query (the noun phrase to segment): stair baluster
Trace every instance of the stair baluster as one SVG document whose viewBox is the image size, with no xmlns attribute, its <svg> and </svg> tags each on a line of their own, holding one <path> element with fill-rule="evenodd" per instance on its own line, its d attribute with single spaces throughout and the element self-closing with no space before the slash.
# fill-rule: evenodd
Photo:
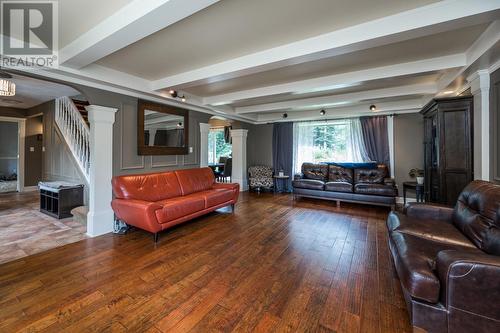
<svg viewBox="0 0 500 333">
<path fill-rule="evenodd" d="M 79 167 L 88 183 L 90 179 L 90 130 L 82 115 L 71 99 L 68 97 L 61 97 L 56 99 L 55 104 L 55 121 L 63 136 Z"/>
</svg>

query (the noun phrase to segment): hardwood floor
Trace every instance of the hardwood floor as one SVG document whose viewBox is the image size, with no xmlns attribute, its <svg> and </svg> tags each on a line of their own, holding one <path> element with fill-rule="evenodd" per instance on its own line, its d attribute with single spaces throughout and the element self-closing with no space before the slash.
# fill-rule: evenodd
<svg viewBox="0 0 500 333">
<path fill-rule="evenodd" d="M 86 226 L 70 218 L 59 220 L 44 214 L 39 211 L 39 195 L 38 191 L 28 191 L 30 192 L 0 194 L 0 264 L 54 248 L 81 240 L 86 238 Z"/>
<path fill-rule="evenodd" d="M 97 238 L 84 240 L 5 264 L 0 266 L 0 332 L 81 332 L 129 331 L 134 332 L 208 332 L 212 331 L 235 332 L 411 332 L 400 287 L 389 255 L 385 223 L 388 210 L 376 207 L 346 204 L 337 209 L 332 202 L 301 199 L 294 203 L 289 195 L 251 194 L 245 193 L 240 198 L 234 215 L 228 210 L 211 214 L 163 233 L 155 246 L 149 233 L 134 231 L 124 236 L 108 234 Z"/>
</svg>

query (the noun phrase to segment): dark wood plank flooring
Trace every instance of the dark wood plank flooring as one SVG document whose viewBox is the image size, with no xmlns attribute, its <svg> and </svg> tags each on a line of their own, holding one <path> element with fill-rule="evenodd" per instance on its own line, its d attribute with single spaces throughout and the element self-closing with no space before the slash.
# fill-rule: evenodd
<svg viewBox="0 0 500 333">
<path fill-rule="evenodd" d="M 228 210 L 211 214 L 163 233 L 155 246 L 150 234 L 137 230 L 123 236 L 109 234 L 71 244 L 5 264 L 0 265 L 0 332 L 122 332 L 189 332 L 248 332 L 410 332 L 411 328 L 398 281 L 389 254 L 385 224 L 388 209 L 367 206 L 346 204 L 339 208 L 332 202 L 303 199 L 294 202 L 289 195 L 251 194 L 244 193 L 233 214 Z"/>
</svg>

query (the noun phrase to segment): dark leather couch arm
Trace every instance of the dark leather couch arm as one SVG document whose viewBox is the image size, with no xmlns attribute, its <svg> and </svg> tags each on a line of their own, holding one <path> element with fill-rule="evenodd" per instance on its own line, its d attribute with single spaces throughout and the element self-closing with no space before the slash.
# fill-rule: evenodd
<svg viewBox="0 0 500 333">
<path fill-rule="evenodd" d="M 384 184 L 387 185 L 396 186 L 396 183 L 394 178 L 385 178 L 384 180 Z"/>
<path fill-rule="evenodd" d="M 452 307 L 456 309 L 500 321 L 500 257 L 479 252 L 470 252 L 451 250 L 445 250 L 438 253 L 436 265 L 441 285 L 443 304 L 449 308 Z"/>
<path fill-rule="evenodd" d="M 404 212 L 407 216 L 415 218 L 428 219 L 442 220 L 451 223 L 453 216 L 453 208 L 447 206 L 435 204 L 419 203 L 412 202 L 414 203 L 408 203 L 404 208 Z"/>
<path fill-rule="evenodd" d="M 298 180 L 303 179 L 303 174 L 301 173 L 297 173 L 294 175 L 294 179 L 292 180 Z"/>
</svg>

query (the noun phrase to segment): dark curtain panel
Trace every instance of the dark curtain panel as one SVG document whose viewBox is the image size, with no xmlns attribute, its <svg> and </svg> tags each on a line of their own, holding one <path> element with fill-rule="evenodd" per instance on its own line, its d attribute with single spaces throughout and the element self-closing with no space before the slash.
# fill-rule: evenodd
<svg viewBox="0 0 500 333">
<path fill-rule="evenodd" d="M 273 162 L 274 173 L 277 175 L 279 171 L 283 171 L 285 175 L 289 176 L 288 180 L 277 180 L 276 185 L 276 189 L 279 191 L 284 191 L 283 185 L 287 183 L 288 190 L 291 190 L 292 173 L 293 165 L 293 123 L 289 122 L 285 123 L 273 123 L 273 140 L 272 144 Z"/>
<path fill-rule="evenodd" d="M 390 157 L 387 126 L 387 116 L 374 116 L 372 117 L 360 117 L 362 131 L 363 141 L 365 145 L 365 149 L 370 159 L 378 163 L 382 163 L 390 167 Z"/>
<path fill-rule="evenodd" d="M 225 143 L 232 143 L 232 140 L 230 134 L 230 130 L 233 128 L 230 126 L 225 126 L 224 129 L 224 137 Z"/>
</svg>

